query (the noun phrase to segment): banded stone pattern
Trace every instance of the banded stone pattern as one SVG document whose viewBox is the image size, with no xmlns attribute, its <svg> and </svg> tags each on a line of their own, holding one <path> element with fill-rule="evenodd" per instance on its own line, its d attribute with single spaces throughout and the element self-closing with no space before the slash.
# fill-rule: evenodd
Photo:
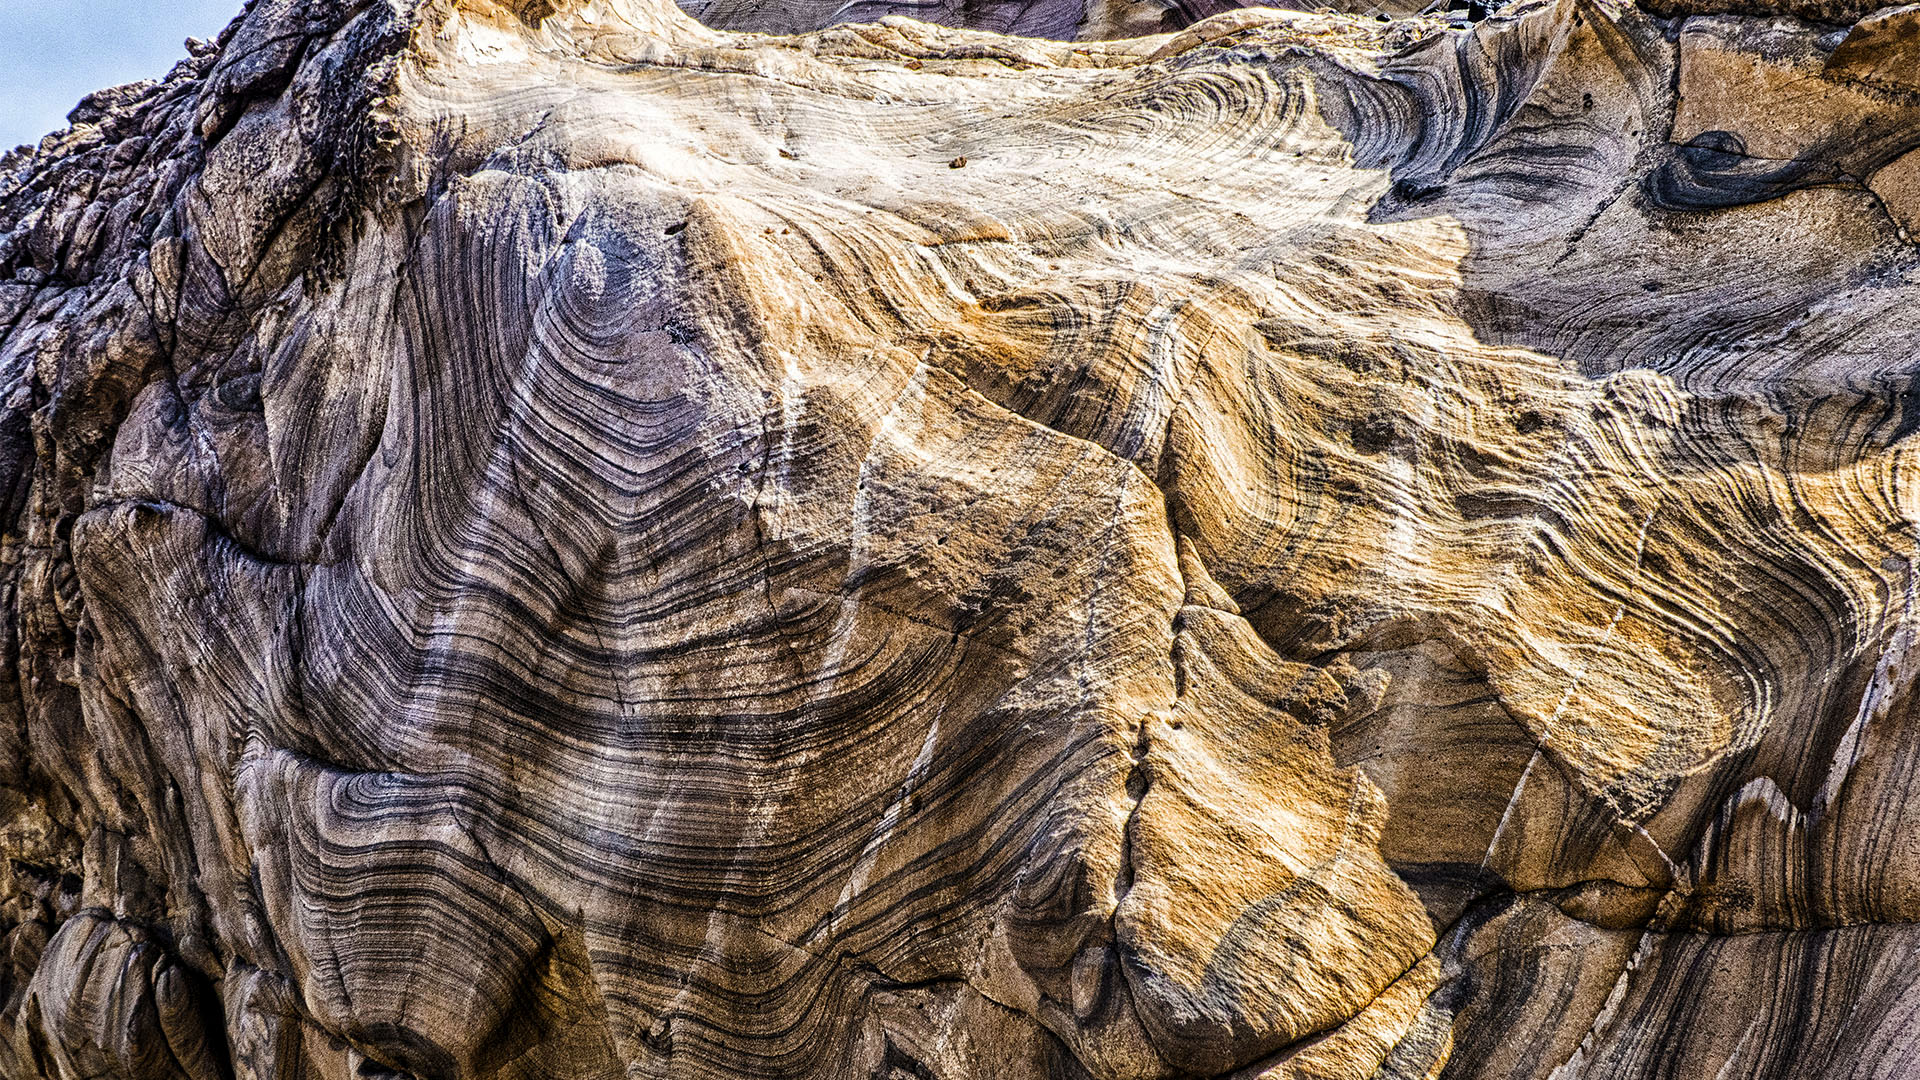
<svg viewBox="0 0 1920 1080">
<path fill-rule="evenodd" d="M 909 3 L 898 0 L 679 0 L 682 9 L 706 25 L 725 30 L 783 34 L 806 33 L 837 25 L 903 18 L 940 25 L 1010 35 L 1067 40 L 1112 40 L 1182 30 L 1204 19 L 1248 6 L 1295 10 L 1341 11 L 1374 18 L 1414 15 L 1433 8 L 1458 7 L 1457 16 L 1469 13 L 1467 0 L 1334 0 L 1330 3 L 1289 0 L 1250 5 L 1238 0 L 919 0 Z"/>
<path fill-rule="evenodd" d="M 715 23 L 810 32 L 785 38 L 706 27 L 662 0 L 262 0 L 166 78 L 89 97 L 68 129 L 0 163 L 0 769 L 0 1075 L 13 1080 L 601 1080 L 605 1078 L 1559 1078 L 1920 1077 L 1920 756 L 1914 732 L 1916 339 L 1920 9 L 1882 9 L 1850 25 L 1755 13 L 1663 14 L 1599 0 L 1527 0 L 1477 24 L 1269 10 L 1187 11 L 1156 36 L 1070 41 L 1141 29 L 1136 19 L 1037 2 L 926 11 L 703 8 Z"/>
<path fill-rule="evenodd" d="M 1039 38 L 1106 40 L 1181 30 L 1203 19 L 1248 5 L 1236 0 L 921 0 L 911 3 L 888 0 L 683 0 L 680 7 L 698 20 L 717 29 L 786 34 L 810 32 L 841 24 L 870 22 L 903 17 L 939 25 Z M 1422 10 L 1427 0 L 1341 0 L 1330 7 L 1366 15 L 1407 15 Z M 1257 6 L 1305 10 L 1326 6 L 1298 0 L 1280 0 Z"/>
</svg>

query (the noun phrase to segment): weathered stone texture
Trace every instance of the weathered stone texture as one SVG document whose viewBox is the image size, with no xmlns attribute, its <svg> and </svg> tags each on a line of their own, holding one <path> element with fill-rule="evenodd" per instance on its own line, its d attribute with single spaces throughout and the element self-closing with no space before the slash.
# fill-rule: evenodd
<svg viewBox="0 0 1920 1080">
<path fill-rule="evenodd" d="M 0 992 L 0 1075 L 19 1080 L 792 1078 L 1920 1078 L 1920 752 L 1914 710 L 1920 121 L 1913 12 L 1665 16 L 1597 0 L 1527 0 L 1477 24 L 1251 9 L 1146 19 L 1175 32 L 1106 42 L 995 36 L 1000 28 L 1096 39 L 1140 27 L 1143 9 L 988 4 L 782 37 L 708 29 L 662 0 L 263 0 L 163 80 L 95 94 L 67 130 L 0 162 Z M 716 23 L 831 22 L 845 11 L 708 5 Z"/>
</svg>

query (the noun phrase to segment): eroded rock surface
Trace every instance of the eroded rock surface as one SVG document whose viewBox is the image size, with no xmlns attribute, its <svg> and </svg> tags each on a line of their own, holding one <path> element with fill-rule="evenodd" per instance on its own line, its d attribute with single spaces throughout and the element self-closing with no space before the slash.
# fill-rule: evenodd
<svg viewBox="0 0 1920 1080">
<path fill-rule="evenodd" d="M 1530 0 L 1468 29 L 1436 21 L 1238 9 L 1160 36 L 1101 43 L 1013 38 L 895 18 L 786 38 L 708 30 L 662 0 L 263 0 L 163 81 L 96 94 L 68 130 L 0 163 L 0 598 L 0 844 L 6 853 L 0 1073 L 21 1080 L 344 1080 L 349 1077 L 1548 1078 L 1920 1076 L 1920 746 L 1914 735 L 1916 333 L 1920 43 L 1908 8 L 1845 25 L 1725 12 L 1680 18 L 1589 0 Z"/>
<path fill-rule="evenodd" d="M 921 22 L 1004 34 L 1061 39 L 1107 40 L 1181 30 L 1211 16 L 1249 6 L 1304 10 L 1333 9 L 1371 16 L 1415 14 L 1432 5 L 1443 9 L 1455 3 L 1465 13 L 1469 0 L 1339 0 L 1327 5 L 1307 0 L 1275 0 L 1271 4 L 1249 5 L 1239 0 L 930 0 L 908 3 L 897 0 L 681 0 L 682 8 L 705 24 L 718 29 L 786 34 L 811 32 L 842 24 L 878 21 L 888 17 L 909 16 Z"/>
</svg>

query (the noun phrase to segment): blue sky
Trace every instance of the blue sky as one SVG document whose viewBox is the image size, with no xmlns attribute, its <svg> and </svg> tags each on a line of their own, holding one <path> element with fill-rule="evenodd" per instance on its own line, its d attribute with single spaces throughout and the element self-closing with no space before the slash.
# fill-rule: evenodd
<svg viewBox="0 0 1920 1080">
<path fill-rule="evenodd" d="M 65 126 L 65 114 L 90 91 L 143 78 L 158 78 L 185 55 L 183 40 L 189 36 L 212 38 L 240 10 L 243 0 L 0 0 L 0 152 Z"/>
</svg>

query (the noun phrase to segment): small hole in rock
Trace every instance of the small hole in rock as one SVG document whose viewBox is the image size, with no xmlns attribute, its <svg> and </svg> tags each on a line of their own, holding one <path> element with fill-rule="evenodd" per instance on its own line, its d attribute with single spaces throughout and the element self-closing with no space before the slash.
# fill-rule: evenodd
<svg viewBox="0 0 1920 1080">
<path fill-rule="evenodd" d="M 1425 183 L 1410 179 L 1402 179 L 1394 182 L 1390 190 L 1390 197 L 1403 204 L 1418 202 L 1443 193 L 1443 185 Z"/>
</svg>

